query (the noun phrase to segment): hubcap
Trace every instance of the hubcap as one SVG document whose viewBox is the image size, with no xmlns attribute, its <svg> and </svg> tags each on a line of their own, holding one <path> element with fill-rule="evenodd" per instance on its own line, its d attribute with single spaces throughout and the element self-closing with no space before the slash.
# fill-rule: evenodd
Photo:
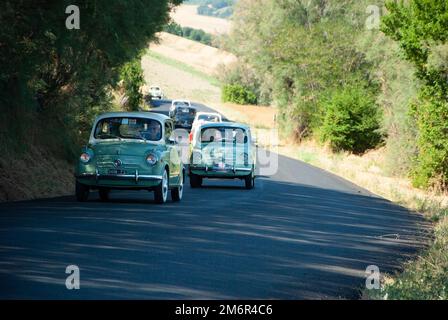
<svg viewBox="0 0 448 320">
<path fill-rule="evenodd" d="M 168 190 L 168 182 L 167 173 L 165 169 L 163 176 L 162 186 L 162 190 L 163 200 L 165 202 L 167 198 Z"/>
</svg>

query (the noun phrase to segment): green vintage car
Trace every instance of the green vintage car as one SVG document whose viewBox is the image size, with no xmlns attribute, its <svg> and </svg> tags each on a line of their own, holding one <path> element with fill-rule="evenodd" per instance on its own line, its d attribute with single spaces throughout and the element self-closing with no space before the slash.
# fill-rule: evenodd
<svg viewBox="0 0 448 320">
<path fill-rule="evenodd" d="M 200 125 L 193 135 L 189 171 L 191 188 L 196 188 L 202 185 L 203 178 L 234 179 L 240 179 L 244 180 L 246 189 L 252 189 L 255 185 L 256 153 L 256 148 L 252 142 L 250 129 L 247 125 L 230 122 L 222 122 L 220 123 L 207 123 Z"/>
<path fill-rule="evenodd" d="M 99 190 L 100 199 L 104 201 L 108 200 L 110 190 L 115 189 L 138 190 L 145 190 L 154 191 L 154 198 L 157 203 L 166 203 L 168 191 L 171 190 L 172 201 L 180 201 L 183 195 L 184 167 L 180 159 L 179 150 L 175 141 L 170 138 L 174 127 L 172 120 L 165 115 L 147 112 L 116 112 L 103 114 L 95 120 L 91 133 L 88 145 L 83 149 L 75 170 L 76 184 L 76 197 L 78 201 L 87 201 L 90 190 Z"/>
</svg>

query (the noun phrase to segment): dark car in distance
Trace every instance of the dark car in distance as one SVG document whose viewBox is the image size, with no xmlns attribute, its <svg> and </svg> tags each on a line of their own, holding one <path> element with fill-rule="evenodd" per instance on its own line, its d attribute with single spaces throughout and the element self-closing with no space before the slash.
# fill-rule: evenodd
<svg viewBox="0 0 448 320">
<path fill-rule="evenodd" d="M 196 114 L 197 111 L 194 107 L 181 105 L 176 107 L 173 113 L 172 117 L 174 121 L 175 127 L 176 128 L 181 128 L 189 130 L 191 130 Z"/>
</svg>

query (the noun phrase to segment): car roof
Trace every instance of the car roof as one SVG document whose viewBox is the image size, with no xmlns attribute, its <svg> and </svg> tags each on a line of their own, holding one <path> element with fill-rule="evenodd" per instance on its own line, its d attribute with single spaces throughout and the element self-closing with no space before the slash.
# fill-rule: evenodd
<svg viewBox="0 0 448 320">
<path fill-rule="evenodd" d="M 202 112 L 197 112 L 197 116 L 202 115 L 215 115 L 222 116 L 217 112 L 204 112 L 200 111 Z"/>
<path fill-rule="evenodd" d="M 176 102 L 186 102 L 191 104 L 190 100 L 186 99 L 174 99 L 173 101 L 172 99 L 172 104 Z"/>
<path fill-rule="evenodd" d="M 241 123 L 233 122 L 208 122 L 201 125 L 201 128 L 220 127 L 225 127 L 238 128 L 249 129 L 249 126 L 245 124 Z"/>
<path fill-rule="evenodd" d="M 167 116 L 159 113 L 148 112 L 145 111 L 141 112 L 112 112 L 104 113 L 97 117 L 97 121 L 105 118 L 116 117 L 134 117 L 141 118 L 154 119 L 163 122 L 166 120 L 171 119 Z"/>
<path fill-rule="evenodd" d="M 197 111 L 197 108 L 193 106 L 176 106 L 176 110 L 180 108 L 184 109 L 186 108 L 188 109 Z"/>
</svg>

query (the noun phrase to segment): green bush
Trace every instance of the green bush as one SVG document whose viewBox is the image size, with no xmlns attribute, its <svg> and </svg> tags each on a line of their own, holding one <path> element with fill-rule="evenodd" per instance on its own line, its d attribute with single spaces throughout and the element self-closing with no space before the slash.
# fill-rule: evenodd
<svg viewBox="0 0 448 320">
<path fill-rule="evenodd" d="M 120 76 L 123 81 L 123 83 L 126 95 L 128 97 L 128 101 L 126 107 L 130 111 L 138 111 L 141 104 L 143 100 L 143 96 L 140 91 L 140 87 L 144 84 L 144 80 L 143 71 L 141 65 L 139 58 L 127 63 L 122 67 Z"/>
<path fill-rule="evenodd" d="M 426 86 L 422 90 L 418 104 L 412 106 L 413 113 L 416 117 L 419 134 L 417 142 L 419 153 L 415 160 L 415 165 L 412 171 L 413 184 L 417 187 L 427 188 L 431 186 L 447 187 L 448 172 L 448 141 L 447 137 L 448 127 L 448 102 L 441 96 L 437 89 Z"/>
<path fill-rule="evenodd" d="M 388 15 L 383 17 L 382 31 L 398 43 L 405 57 L 414 67 L 416 76 L 422 83 L 419 96 L 419 103 L 412 106 L 419 133 L 417 142 L 418 148 L 418 155 L 415 160 L 415 165 L 412 171 L 414 185 L 420 187 L 440 186 L 445 187 L 448 179 L 448 125 L 448 105 L 447 101 L 448 91 L 448 67 L 446 63 L 448 56 L 447 52 L 448 44 L 448 8 L 446 1 L 432 0 L 413 0 L 405 2 L 387 2 Z"/>
<path fill-rule="evenodd" d="M 329 143 L 333 150 L 338 151 L 343 150 L 353 152 L 358 154 L 376 146 L 381 142 L 382 136 L 379 132 L 381 117 L 378 107 L 376 106 L 374 97 L 365 90 L 357 88 L 348 88 L 336 92 L 321 105 L 324 111 L 324 118 L 320 131 L 322 140 Z"/>
<path fill-rule="evenodd" d="M 80 29 L 67 30 L 64 20 L 69 17 L 65 13 L 65 8 L 73 2 L 67 0 L 59 1 L 45 1 L 45 5 L 32 6 L 26 1 L 17 1 L 8 0 L 0 2 L 0 19 L 2 26 L 0 33 L 0 114 L 8 114 L 8 118 L 0 119 L 0 152 L 4 153 L 4 149 L 18 149 L 13 146 L 20 144 L 21 148 L 34 147 L 50 149 L 48 153 L 73 159 L 78 153 L 80 145 L 84 144 L 91 128 L 93 117 L 99 113 L 110 110 L 112 103 L 109 94 L 118 81 L 122 65 L 136 58 L 141 52 L 169 20 L 169 12 L 174 5 L 180 4 L 182 0 L 133 0 L 112 2 L 104 0 L 81 1 L 77 4 L 81 14 Z M 77 150 L 66 157 L 67 149 Z M 48 140 L 41 137 L 53 137 Z"/>
<path fill-rule="evenodd" d="M 257 104 L 257 98 L 255 94 L 247 88 L 239 84 L 227 84 L 223 86 L 222 94 L 222 98 L 223 102 L 233 102 L 239 104 Z"/>
<path fill-rule="evenodd" d="M 207 33 L 201 29 L 196 29 L 189 27 L 182 27 L 175 22 L 171 22 L 164 26 L 164 31 L 169 33 L 189 39 L 195 41 L 205 44 L 205 45 L 214 46 L 213 42 L 213 38 L 211 34 Z"/>
</svg>

